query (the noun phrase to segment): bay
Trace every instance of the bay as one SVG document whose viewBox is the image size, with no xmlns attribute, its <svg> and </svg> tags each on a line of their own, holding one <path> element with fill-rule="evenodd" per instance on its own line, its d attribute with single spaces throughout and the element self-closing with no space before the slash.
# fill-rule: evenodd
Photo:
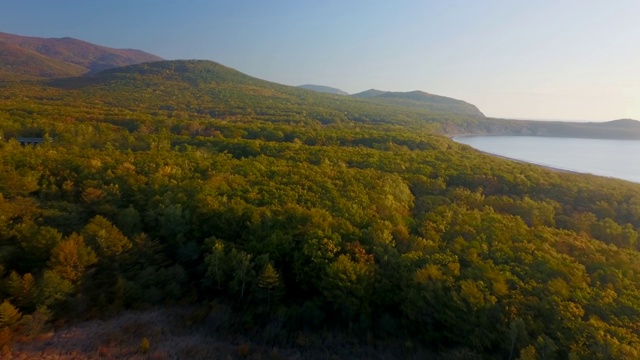
<svg viewBox="0 0 640 360">
<path fill-rule="evenodd" d="M 545 137 L 511 136 L 462 136 L 453 138 L 457 142 L 469 145 L 480 151 L 531 163 L 570 171 L 617 178 L 634 182 L 640 183 L 640 140 L 621 140 Z"/>
</svg>

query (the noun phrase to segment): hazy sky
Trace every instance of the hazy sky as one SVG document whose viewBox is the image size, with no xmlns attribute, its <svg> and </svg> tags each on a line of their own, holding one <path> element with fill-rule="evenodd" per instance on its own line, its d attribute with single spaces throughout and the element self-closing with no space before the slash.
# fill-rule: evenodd
<svg viewBox="0 0 640 360">
<path fill-rule="evenodd" d="M 216 61 L 256 77 L 289 85 L 316 84 L 331 86 L 353 93 L 372 88 L 396 91 L 420 90 L 465 100 L 478 106 L 486 115 L 497 117 L 592 120 L 610 120 L 620 118 L 640 118 L 640 0 L 592 1 L 545 0 L 518 1 L 496 0 L 441 1 L 379 0 L 45 0 L 1 0 L 0 31 L 22 35 L 44 37 L 72 37 L 111 47 L 141 49 L 169 59 L 207 59 Z"/>
</svg>

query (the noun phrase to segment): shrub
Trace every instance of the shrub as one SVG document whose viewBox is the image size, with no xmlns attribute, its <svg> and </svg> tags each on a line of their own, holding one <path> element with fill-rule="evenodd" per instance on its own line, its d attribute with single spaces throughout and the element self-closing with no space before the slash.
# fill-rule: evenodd
<svg viewBox="0 0 640 360">
<path fill-rule="evenodd" d="M 146 337 L 144 337 L 141 341 L 139 348 L 139 349 L 142 354 L 148 354 L 150 351 L 150 342 L 148 338 Z"/>
</svg>

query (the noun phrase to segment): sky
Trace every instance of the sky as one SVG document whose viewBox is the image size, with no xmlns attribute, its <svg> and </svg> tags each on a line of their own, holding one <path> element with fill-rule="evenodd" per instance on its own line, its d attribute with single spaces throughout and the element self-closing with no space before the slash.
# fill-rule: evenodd
<svg viewBox="0 0 640 360">
<path fill-rule="evenodd" d="M 640 118 L 640 0 L 597 1 L 587 0 L 448 0 L 438 1 L 416 0 L 89 0 L 1 0 L 0 32 L 39 37 L 71 37 L 110 47 L 140 49 L 168 59 L 204 59 L 218 62 L 255 77 L 288 85 L 316 84 L 335 87 L 354 94 L 372 88 L 390 91 L 419 90 L 464 100 L 475 105 L 488 116 L 505 118 L 603 121 L 624 118 Z"/>
</svg>

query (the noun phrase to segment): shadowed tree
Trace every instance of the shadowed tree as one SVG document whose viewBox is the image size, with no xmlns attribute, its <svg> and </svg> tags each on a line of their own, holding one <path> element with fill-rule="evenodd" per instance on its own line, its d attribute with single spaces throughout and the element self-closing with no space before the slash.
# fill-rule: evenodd
<svg viewBox="0 0 640 360">
<path fill-rule="evenodd" d="M 240 294 L 240 300 L 243 299 L 248 282 L 252 281 L 255 275 L 253 268 L 252 255 L 244 252 L 245 251 L 238 251 L 234 249 L 230 254 L 233 265 L 234 263 L 233 279 L 231 284 Z"/>
<path fill-rule="evenodd" d="M 6 327 L 14 330 L 17 326 L 22 315 L 21 315 L 20 311 L 7 300 L 4 300 L 2 304 L 0 304 L 0 328 Z"/>
<path fill-rule="evenodd" d="M 269 261 L 265 266 L 261 272 L 258 279 L 258 286 L 266 292 L 266 296 L 268 301 L 268 308 L 271 308 L 271 298 L 278 295 L 278 291 L 281 287 L 280 276 L 277 271 Z"/>
</svg>

